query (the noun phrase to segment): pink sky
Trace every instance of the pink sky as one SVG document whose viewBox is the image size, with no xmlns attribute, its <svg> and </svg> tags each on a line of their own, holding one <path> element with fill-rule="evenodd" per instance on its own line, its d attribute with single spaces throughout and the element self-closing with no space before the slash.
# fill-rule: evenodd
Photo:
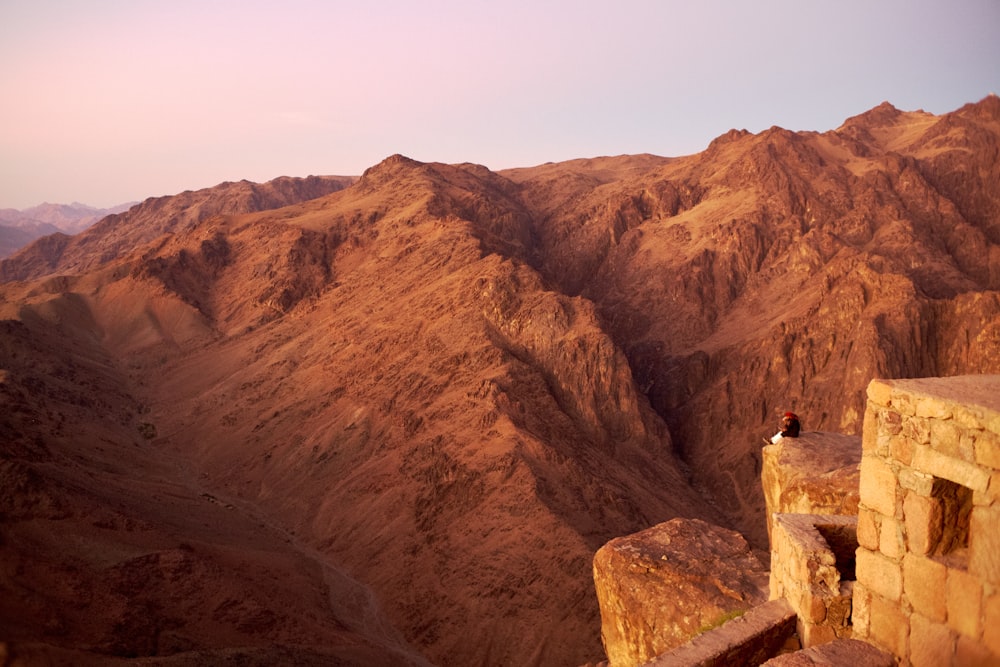
<svg viewBox="0 0 1000 667">
<path fill-rule="evenodd" d="M 280 2 L 214 0 L 2 0 L 0 16 L 0 208 L 78 201 L 101 207 L 243 179 L 262 181 L 281 175 L 356 174 L 397 151 L 422 161 L 475 162 L 497 169 L 584 157 L 643 152 L 674 156 L 701 151 L 715 137 L 734 127 L 758 132 L 770 126 L 825 131 L 887 99 L 901 109 L 946 113 L 1000 89 L 1000 3 L 995 0 L 901 0 L 817 2 L 790 0 L 681 2 L 669 0 L 364 1 L 284 0 Z"/>
</svg>

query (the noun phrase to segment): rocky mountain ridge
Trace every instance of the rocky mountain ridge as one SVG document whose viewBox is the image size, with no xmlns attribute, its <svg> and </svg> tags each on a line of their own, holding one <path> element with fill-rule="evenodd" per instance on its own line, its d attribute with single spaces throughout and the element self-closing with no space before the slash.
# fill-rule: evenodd
<svg viewBox="0 0 1000 667">
<path fill-rule="evenodd" d="M 11 640 L 113 655 L 217 654 L 241 640 L 263 652 L 303 641 L 304 618 L 326 618 L 339 630 L 301 648 L 300 660 L 320 660 L 318 646 L 367 647 L 359 663 L 379 664 L 387 652 L 440 664 L 576 664 L 600 659 L 599 622 L 591 575 L 592 554 L 606 541 L 679 516 L 737 528 L 760 548 L 767 544 L 759 472 L 760 438 L 786 408 L 800 413 L 807 429 L 858 432 L 864 387 L 871 378 L 1000 371 L 1000 99 L 992 96 L 943 117 L 880 106 L 827 133 L 730 131 L 697 155 L 674 159 L 646 155 L 591 159 L 497 172 L 473 164 L 447 165 L 391 156 L 352 182 L 303 183 L 295 202 L 281 198 L 291 182 L 266 184 L 267 197 L 242 184 L 147 202 L 72 239 L 46 238 L 0 264 L 0 316 L 6 329 L 1 353 L 5 487 L 2 509 L 9 572 L 44 554 L 48 579 L 79 582 L 76 592 L 39 598 L 32 579 L 3 582 L 9 602 L 33 610 Z M 328 596 L 281 611 L 264 603 L 258 569 L 247 564 L 246 590 L 230 585 L 199 607 L 160 592 L 138 599 L 124 583 L 109 594 L 115 603 L 88 625 L 59 609 L 114 568 L 141 567 L 145 577 L 168 578 L 167 563 L 210 560 L 242 543 L 268 552 L 266 537 L 227 529 L 208 537 L 226 506 L 249 525 L 271 526 L 289 539 L 280 558 L 308 558 L 345 575 L 324 580 Z M 45 534 L 70 528 L 87 555 L 64 556 Z M 200 614 L 238 629 L 215 640 L 195 630 Z M 122 551 L 129 521 L 147 540 Z M 168 508 L 134 499 L 148 494 L 176 498 Z M 122 647 L 113 638 L 127 625 L 135 643 Z M 99 506 L 117 507 L 115 519 L 97 516 Z M 178 538 L 192 549 L 178 556 Z"/>
<path fill-rule="evenodd" d="M 46 203 L 23 210 L 9 209 L 0 209 L 0 259 L 9 256 L 32 241 L 43 236 L 57 233 L 76 234 L 107 215 L 124 211 L 133 204 L 125 204 L 107 209 L 100 209 L 75 202 L 71 204 L 54 204 Z"/>
</svg>

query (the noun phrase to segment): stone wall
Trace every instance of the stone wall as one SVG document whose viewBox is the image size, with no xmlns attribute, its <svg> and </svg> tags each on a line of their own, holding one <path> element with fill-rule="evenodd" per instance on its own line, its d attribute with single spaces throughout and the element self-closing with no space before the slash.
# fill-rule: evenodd
<svg viewBox="0 0 1000 667">
<path fill-rule="evenodd" d="M 781 651 L 795 631 L 795 614 L 786 600 L 773 600 L 753 608 L 740 617 L 730 620 L 718 627 L 694 637 L 688 642 L 645 663 L 642 667 L 731 667 L 735 665 L 759 665 Z"/>
<path fill-rule="evenodd" d="M 841 638 L 850 638 L 852 634 L 851 620 L 855 553 L 857 545 L 856 531 L 857 517 L 836 515 L 775 514 L 771 542 L 770 599 L 787 599 L 797 616 L 796 628 L 801 645 L 807 648 Z"/>
<path fill-rule="evenodd" d="M 1000 376 L 965 376 L 948 378 L 872 381 L 869 386 L 863 438 L 858 524 L 857 579 L 854 588 L 854 636 L 871 642 L 898 656 L 901 665 L 925 666 L 1000 665 Z"/>
</svg>

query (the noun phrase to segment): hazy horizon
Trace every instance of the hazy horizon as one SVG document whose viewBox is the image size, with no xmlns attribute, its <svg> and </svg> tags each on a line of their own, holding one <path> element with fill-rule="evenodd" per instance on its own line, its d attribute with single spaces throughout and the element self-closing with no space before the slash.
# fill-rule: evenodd
<svg viewBox="0 0 1000 667">
<path fill-rule="evenodd" d="M 265 181 L 280 176 L 353 175 L 397 152 L 421 161 L 476 162 L 495 170 L 577 158 L 640 153 L 676 156 L 703 151 L 712 139 L 734 128 L 758 132 L 775 124 L 793 130 L 826 131 L 886 100 L 902 110 L 946 113 L 1000 91 L 1000 4 L 992 0 L 843 2 L 832 5 L 775 0 L 751 4 L 716 0 L 695 5 L 647 0 L 607 4 L 560 1 L 493 4 L 388 0 L 366 4 L 294 0 L 276 7 L 266 3 L 98 0 L 77 6 L 50 0 L 9 0 L 0 6 L 0 86 L 7 102 L 0 109 L 0 208 L 25 209 L 39 204 L 79 202 L 101 208 L 242 179 Z"/>
</svg>

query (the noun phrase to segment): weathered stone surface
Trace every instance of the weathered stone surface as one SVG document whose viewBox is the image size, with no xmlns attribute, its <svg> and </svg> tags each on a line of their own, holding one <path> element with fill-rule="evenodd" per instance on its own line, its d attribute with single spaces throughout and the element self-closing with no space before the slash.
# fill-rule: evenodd
<svg viewBox="0 0 1000 667">
<path fill-rule="evenodd" d="M 952 418 L 966 425 L 983 425 L 990 429 L 992 424 L 1000 424 L 1000 375 L 968 375 L 943 378 L 927 378 L 884 380 L 877 381 L 879 385 L 877 392 L 884 392 L 882 385 L 887 384 L 892 387 L 892 400 L 895 407 L 897 399 L 906 395 L 911 403 L 919 401 L 920 411 L 925 415 L 950 413 Z"/>
<path fill-rule="evenodd" d="M 688 642 L 646 663 L 644 667 L 728 667 L 732 665 L 749 665 L 758 664 L 764 659 L 775 654 L 794 633 L 796 615 L 785 600 L 774 600 L 754 608 L 738 618 L 729 621 L 717 628 L 694 637 Z"/>
<path fill-rule="evenodd" d="M 947 570 L 944 565 L 932 559 L 913 554 L 907 554 L 903 561 L 903 569 L 904 591 L 914 610 L 922 614 L 931 620 L 942 623 L 946 620 L 946 594 L 945 590 Z"/>
<path fill-rule="evenodd" d="M 932 498 L 922 496 L 912 492 L 907 492 L 904 502 L 904 519 L 909 551 L 915 554 L 924 555 L 928 554 L 940 540 L 942 531 L 941 519 L 942 510 L 939 502 Z"/>
<path fill-rule="evenodd" d="M 772 518 L 773 513 L 854 515 L 858 512 L 861 451 L 861 438 L 828 432 L 807 432 L 796 438 L 784 438 L 777 444 L 765 446 L 763 450 L 762 480 L 767 510 L 769 535 L 773 527 Z"/>
<path fill-rule="evenodd" d="M 896 602 L 885 600 L 878 595 L 873 594 L 870 599 L 870 612 L 868 636 L 874 643 L 898 656 L 906 655 L 910 631 L 908 615 L 904 613 Z M 861 568 L 859 558 L 859 573 Z"/>
<path fill-rule="evenodd" d="M 601 611 L 601 638 L 612 667 L 639 665 L 686 642 L 692 637 L 722 622 L 728 616 L 736 615 L 766 601 L 767 570 L 753 554 L 744 538 L 737 533 L 699 520 L 674 519 L 637 533 L 610 541 L 596 553 L 593 565 L 595 586 Z"/>
<path fill-rule="evenodd" d="M 857 516 L 829 515 L 775 514 L 772 536 L 770 591 L 772 599 L 785 598 L 796 612 L 798 636 L 805 647 L 827 642 L 839 637 L 851 637 L 849 620 L 852 603 L 854 568 L 853 563 L 857 545 Z"/>
<path fill-rule="evenodd" d="M 887 407 L 890 405 L 892 388 L 890 381 L 875 379 L 869 383 L 867 390 L 867 395 L 868 399 L 877 405 L 883 407 Z"/>
<path fill-rule="evenodd" d="M 983 587 L 981 581 L 975 576 L 959 569 L 949 568 L 946 587 L 947 597 L 947 606 L 948 626 L 960 633 L 974 639 L 978 638 L 982 632 L 982 595 Z"/>
<path fill-rule="evenodd" d="M 996 632 L 996 628 L 1000 628 L 1000 591 L 984 599 L 984 626 L 992 629 L 984 634 L 984 643 L 988 649 L 1000 657 L 1000 632 Z"/>
<path fill-rule="evenodd" d="M 946 455 L 926 446 L 920 446 L 915 450 L 912 465 L 917 471 L 933 474 L 937 477 L 947 479 L 962 486 L 981 492 L 987 491 L 990 480 L 990 474 L 983 469 L 961 459 Z"/>
<path fill-rule="evenodd" d="M 764 663 L 762 667 L 806 667 L 839 665 L 854 667 L 892 667 L 896 664 L 894 656 L 866 642 L 850 639 L 839 639 L 828 643 L 773 658 Z"/>
<path fill-rule="evenodd" d="M 1000 504 L 988 507 L 974 507 L 971 516 L 969 554 L 969 567 L 971 572 L 995 585 L 1000 585 Z"/>
<path fill-rule="evenodd" d="M 909 641 L 910 648 L 909 657 L 913 667 L 939 667 L 950 664 L 950 658 L 952 654 L 955 641 L 955 636 L 946 626 L 931 622 L 919 614 L 913 614 L 910 619 L 911 629 Z"/>
<path fill-rule="evenodd" d="M 864 505 L 885 516 L 894 517 L 897 497 L 897 481 L 896 474 L 892 467 L 881 458 L 874 456 L 864 456 L 861 462 L 860 491 L 860 502 Z"/>
<path fill-rule="evenodd" d="M 858 515 L 859 520 L 857 534 L 859 545 L 869 550 L 874 551 L 878 550 L 880 538 L 879 533 L 879 526 L 876 520 L 876 513 L 869 509 L 861 508 Z"/>
<path fill-rule="evenodd" d="M 859 549 L 857 555 L 857 574 L 858 580 L 873 592 L 887 600 L 898 601 L 902 591 L 902 579 L 901 570 L 898 563 L 876 552 L 871 552 L 864 549 Z"/>
</svg>

